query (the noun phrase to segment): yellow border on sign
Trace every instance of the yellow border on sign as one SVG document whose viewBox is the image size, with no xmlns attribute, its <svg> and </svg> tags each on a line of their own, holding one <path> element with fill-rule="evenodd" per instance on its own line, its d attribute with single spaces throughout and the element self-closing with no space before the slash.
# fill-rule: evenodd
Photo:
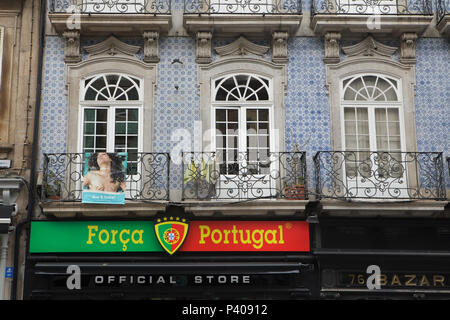
<svg viewBox="0 0 450 320">
<path fill-rule="evenodd" d="M 181 245 L 183 244 L 186 237 L 188 233 L 189 228 L 189 224 L 177 221 L 165 221 L 167 222 L 163 222 L 155 224 L 155 233 L 158 240 L 160 244 L 163 248 L 166 251 L 171 255 L 178 250 Z M 157 229 L 161 225 L 165 225 L 170 223 L 171 224 L 176 224 L 185 226 L 186 232 L 185 232 L 183 237 L 180 242 L 180 243 L 173 251 L 169 251 L 163 244 L 162 240 L 159 235 L 159 233 Z"/>
</svg>

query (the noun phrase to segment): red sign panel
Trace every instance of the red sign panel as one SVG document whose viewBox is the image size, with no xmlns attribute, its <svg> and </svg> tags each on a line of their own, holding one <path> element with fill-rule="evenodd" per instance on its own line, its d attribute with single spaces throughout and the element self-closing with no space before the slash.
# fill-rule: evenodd
<svg viewBox="0 0 450 320">
<path fill-rule="evenodd" d="M 270 251 L 277 252 L 305 252 L 310 251 L 310 244 L 308 223 L 304 221 L 191 221 L 189 233 L 179 251 L 226 251 L 231 252 L 235 251 L 248 252 Z"/>
</svg>

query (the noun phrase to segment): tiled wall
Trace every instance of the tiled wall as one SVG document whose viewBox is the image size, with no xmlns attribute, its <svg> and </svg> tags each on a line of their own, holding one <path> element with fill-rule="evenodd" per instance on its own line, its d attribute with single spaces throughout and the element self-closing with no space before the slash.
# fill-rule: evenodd
<svg viewBox="0 0 450 320">
<path fill-rule="evenodd" d="M 310 179 L 313 171 L 312 157 L 318 150 L 330 150 L 329 102 L 325 87 L 325 66 L 322 60 L 324 49 L 322 40 L 318 38 L 300 37 L 288 39 L 289 61 L 287 68 L 287 94 L 285 98 L 286 118 L 286 150 L 292 150 L 296 141 L 302 150 L 307 151 Z M 182 128 L 193 132 L 195 121 L 200 121 L 199 98 L 197 88 L 197 65 L 195 61 L 195 39 L 188 37 L 161 37 L 159 46 L 161 60 L 158 66 L 158 76 L 155 100 L 154 151 L 169 152 L 178 142 L 170 139 L 174 130 Z M 450 83 L 447 78 L 450 71 L 450 46 L 447 40 L 439 38 L 433 39 L 427 38 L 418 40 L 416 49 L 417 59 L 416 75 L 417 79 L 416 115 L 418 146 L 419 151 L 444 151 L 446 156 L 450 156 L 449 136 L 450 120 Z M 65 153 L 67 100 L 65 86 L 64 38 L 52 36 L 46 38 L 45 49 L 41 135 L 41 153 Z M 181 178 L 171 180 L 172 187 L 181 189 Z M 102 39 L 83 39 L 83 45 L 96 43 Z M 127 39 L 127 44 L 142 45 L 140 40 Z M 220 46 L 229 42 L 214 41 L 212 46 Z M 445 169 L 447 176 L 447 185 L 450 185 L 447 169 Z M 259 44 L 270 46 L 269 42 L 260 42 Z M 175 167 L 172 176 L 180 169 Z M 178 58 L 182 63 L 172 63 Z M 265 57 L 270 60 L 270 53 Z"/>
</svg>

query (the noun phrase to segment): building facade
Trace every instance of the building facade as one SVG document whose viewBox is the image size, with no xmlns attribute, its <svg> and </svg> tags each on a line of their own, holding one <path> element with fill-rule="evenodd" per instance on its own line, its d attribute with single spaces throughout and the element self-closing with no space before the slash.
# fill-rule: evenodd
<svg viewBox="0 0 450 320">
<path fill-rule="evenodd" d="M 22 1 L 0 1 L 0 248 L 0 300 L 9 299 L 13 288 L 13 274 L 19 269 L 23 273 L 24 259 L 20 264 L 15 261 L 20 243 L 24 243 L 26 236 L 25 221 L 28 214 L 29 196 L 29 186 L 33 183 L 32 177 L 37 176 L 33 164 L 36 163 L 38 149 L 36 144 L 33 153 L 33 144 L 37 141 L 39 133 L 36 114 L 40 100 L 38 85 L 39 61 L 41 60 L 39 55 L 40 39 L 41 2 L 34 0 Z"/>
<path fill-rule="evenodd" d="M 122 0 L 47 1 L 40 123 L 40 190 L 24 252 L 26 259 L 23 290 L 16 295 L 28 299 L 86 298 L 90 299 L 205 298 L 410 298 L 449 297 L 450 224 L 448 219 L 450 108 L 448 1 L 400 0 L 370 2 L 339 0 L 270 1 Z M 106 153 L 111 164 L 119 160 L 115 176 L 103 183 L 101 162 Z M 369 276 L 378 269 L 381 288 L 369 288 Z M 78 269 L 82 279 L 70 285 L 65 279 Z M 165 232 L 164 222 L 173 228 Z"/>
</svg>

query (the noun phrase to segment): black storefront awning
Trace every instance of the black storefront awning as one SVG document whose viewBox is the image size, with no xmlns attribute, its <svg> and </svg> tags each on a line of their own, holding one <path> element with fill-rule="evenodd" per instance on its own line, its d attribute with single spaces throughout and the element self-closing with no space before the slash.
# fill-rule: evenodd
<svg viewBox="0 0 450 320">
<path fill-rule="evenodd" d="M 11 222 L 11 215 L 14 210 L 14 206 L 12 205 L 0 205 L 0 234 L 8 233 L 9 226 Z"/>
</svg>

